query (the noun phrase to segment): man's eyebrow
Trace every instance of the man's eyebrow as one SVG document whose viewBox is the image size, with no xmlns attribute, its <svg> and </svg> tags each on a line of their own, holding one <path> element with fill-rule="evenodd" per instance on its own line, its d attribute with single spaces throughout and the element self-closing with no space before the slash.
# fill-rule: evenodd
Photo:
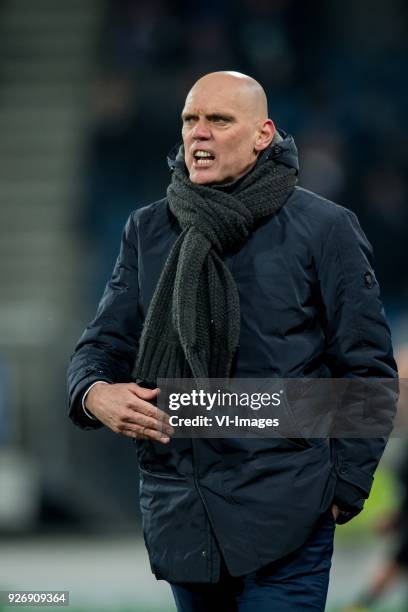
<svg viewBox="0 0 408 612">
<path fill-rule="evenodd" d="M 198 115 L 193 113 L 187 112 L 182 112 L 181 115 L 181 119 L 184 120 L 192 118 L 196 118 Z"/>
<path fill-rule="evenodd" d="M 212 120 L 217 119 L 221 119 L 227 121 L 233 121 L 234 119 L 234 117 L 233 116 L 226 113 L 213 113 L 206 115 L 207 119 Z"/>
<path fill-rule="evenodd" d="M 220 119 L 226 121 L 234 121 L 234 116 L 227 113 L 216 112 L 214 113 L 210 113 L 205 115 L 208 120 L 215 120 Z M 198 114 L 189 112 L 182 112 L 181 115 L 181 119 L 183 120 L 196 119 L 198 118 Z"/>
</svg>

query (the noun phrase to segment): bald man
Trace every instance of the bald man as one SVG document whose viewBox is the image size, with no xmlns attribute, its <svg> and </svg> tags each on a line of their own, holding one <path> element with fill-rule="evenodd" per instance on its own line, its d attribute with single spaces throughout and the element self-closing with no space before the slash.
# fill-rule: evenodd
<svg viewBox="0 0 408 612">
<path fill-rule="evenodd" d="M 276 129 L 268 114 L 265 92 L 256 80 L 236 72 L 215 72 L 200 78 L 188 93 L 182 113 L 182 141 L 167 157 L 172 174 L 166 197 L 131 214 L 124 230 L 120 254 L 96 315 L 79 340 L 69 367 L 70 417 L 82 429 L 106 427 L 134 440 L 140 467 L 140 500 L 145 541 L 154 575 L 170 582 L 179 612 L 219 610 L 225 612 L 325 610 L 335 523 L 344 523 L 360 512 L 371 487 L 373 474 L 384 449 L 385 439 L 315 439 L 299 437 L 178 437 L 167 413 L 156 408 L 158 379 L 268 379 L 372 376 L 394 378 L 397 372 L 372 264 L 372 251 L 353 213 L 297 186 L 298 158 L 293 138 Z"/>
</svg>

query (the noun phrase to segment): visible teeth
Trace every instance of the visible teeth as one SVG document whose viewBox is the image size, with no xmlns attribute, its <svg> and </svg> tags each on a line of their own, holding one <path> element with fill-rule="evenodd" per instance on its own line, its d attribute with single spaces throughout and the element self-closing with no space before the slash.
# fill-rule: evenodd
<svg viewBox="0 0 408 612">
<path fill-rule="evenodd" d="M 200 158 L 207 157 L 212 157 L 212 154 L 207 151 L 199 150 L 194 153 L 195 157 L 202 157 Z"/>
<path fill-rule="evenodd" d="M 199 165 L 205 166 L 206 165 L 211 165 L 213 160 L 211 159 L 201 158 L 199 159 L 198 159 L 196 163 Z"/>
</svg>

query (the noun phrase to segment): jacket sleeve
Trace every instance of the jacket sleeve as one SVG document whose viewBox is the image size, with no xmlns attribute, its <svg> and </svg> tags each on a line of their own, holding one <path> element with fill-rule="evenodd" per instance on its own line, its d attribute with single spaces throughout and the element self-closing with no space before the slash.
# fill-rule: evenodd
<svg viewBox="0 0 408 612">
<path fill-rule="evenodd" d="M 338 214 L 324 242 L 318 267 L 318 274 L 325 315 L 326 361 L 333 378 L 361 378 L 372 377 L 378 379 L 397 379 L 397 369 L 393 356 L 390 331 L 386 322 L 378 284 L 372 266 L 372 248 L 360 227 L 356 216 L 349 210 L 338 207 Z M 332 437 L 337 477 L 334 501 L 346 512 L 338 522 L 346 522 L 361 510 L 371 488 L 374 473 L 387 442 L 387 435 L 380 437 Z M 394 394 L 389 392 L 387 401 L 392 404 L 387 413 L 390 422 L 386 429 L 390 431 L 396 403 Z"/>
<path fill-rule="evenodd" d="M 110 383 L 129 382 L 137 353 L 142 324 L 138 303 L 139 298 L 137 236 L 134 219 L 130 216 L 123 231 L 120 250 L 111 278 L 106 286 L 95 317 L 82 334 L 71 357 L 68 373 L 68 389 L 70 412 L 70 417 L 76 425 L 84 429 L 96 429 L 104 426 L 98 420 L 89 418 L 82 409 L 82 397 L 91 384 L 98 380 Z"/>
</svg>

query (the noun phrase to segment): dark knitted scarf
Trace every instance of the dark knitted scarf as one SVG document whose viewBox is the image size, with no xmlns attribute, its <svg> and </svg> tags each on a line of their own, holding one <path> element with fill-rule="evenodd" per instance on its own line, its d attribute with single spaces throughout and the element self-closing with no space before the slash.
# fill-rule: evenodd
<svg viewBox="0 0 408 612">
<path fill-rule="evenodd" d="M 296 184 L 296 171 L 271 160 L 259 164 L 240 181 L 230 194 L 216 187 L 195 184 L 191 182 L 185 169 L 175 168 L 167 193 L 169 206 L 181 226 L 182 231 L 172 248 L 165 263 L 148 311 L 142 333 L 135 373 L 139 380 L 155 385 L 158 378 L 228 378 L 238 345 L 240 332 L 240 305 L 237 287 L 230 271 L 223 261 L 224 256 L 241 248 L 250 235 L 259 219 L 275 213 L 281 208 Z"/>
</svg>

